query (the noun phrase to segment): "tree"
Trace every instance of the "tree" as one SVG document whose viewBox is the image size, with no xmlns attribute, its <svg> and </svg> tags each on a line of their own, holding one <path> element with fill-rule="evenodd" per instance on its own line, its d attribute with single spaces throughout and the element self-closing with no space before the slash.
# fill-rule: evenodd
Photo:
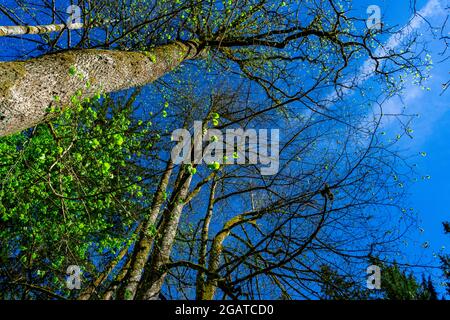
<svg viewBox="0 0 450 320">
<path fill-rule="evenodd" d="M 427 279 L 423 278 L 421 284 L 416 280 L 412 273 L 408 274 L 404 271 L 400 270 L 397 264 L 382 269 L 382 291 L 386 299 L 393 300 L 437 300 L 437 294 L 430 277 Z"/>
<path fill-rule="evenodd" d="M 449 283 L 450 275 L 450 256 L 448 255 L 441 255 L 440 258 L 442 266 L 442 270 L 444 274 L 444 276 L 446 280 L 446 288 L 447 294 L 450 294 L 450 281 Z M 444 231 L 447 235 L 448 234 L 450 233 L 450 225 L 447 221 L 443 223 Z"/>
<path fill-rule="evenodd" d="M 111 261 L 111 268 L 126 254 L 122 247 L 133 243 L 141 227 L 135 224 L 146 201 L 139 203 L 136 199 L 151 198 L 152 178 L 147 176 L 152 174 L 150 165 L 142 166 L 139 162 L 148 158 L 153 149 L 141 149 L 141 145 L 149 145 L 155 140 L 150 127 L 138 125 L 138 120 L 130 121 L 129 115 L 133 109 L 132 104 L 138 92 L 131 96 L 112 101 L 108 97 L 90 101 L 88 105 L 80 101 L 75 112 L 66 112 L 51 124 L 40 126 L 28 134 L 15 135 L 2 140 L 0 147 L 3 165 L 0 170 L 1 180 L 1 200 L 0 204 L 1 226 L 2 267 L 0 276 L 3 281 L 1 291 L 11 294 L 8 298 L 18 298 L 21 291 L 26 297 L 30 284 L 52 287 L 56 291 L 68 292 L 65 286 L 65 270 L 67 266 L 82 263 L 87 273 L 96 271 L 95 260 L 102 265 Z M 134 156 L 136 152 L 143 153 L 139 159 Z M 18 286 L 24 286 L 25 291 L 18 290 Z"/>
<path fill-rule="evenodd" d="M 1 62 L 3 95 L 0 104 L 3 119 L 1 147 L 2 177 L 0 240 L 2 244 L 1 290 L 6 298 L 155 299 L 162 293 L 167 298 L 235 299 L 319 297 L 318 284 L 329 285 L 332 275 L 346 269 L 348 279 L 356 276 L 354 267 L 372 255 L 391 252 L 404 230 L 394 229 L 388 207 L 404 220 L 411 221 L 401 201 L 411 167 L 395 150 L 396 139 L 384 139 L 380 131 L 384 101 L 402 88 L 405 72 L 424 80 L 423 54 L 414 49 L 416 34 L 410 34 L 398 48 L 386 48 L 378 37 L 395 33 L 386 27 L 381 35 L 361 27 L 365 23 L 347 13 L 350 2 L 327 1 L 292 3 L 261 1 L 154 1 L 82 2 L 85 29 L 71 38 L 70 45 L 56 35 L 40 35 L 39 56 L 24 61 Z M 170 133 L 179 128 L 192 129 L 195 120 L 201 121 L 202 129 L 257 128 L 281 128 L 278 172 L 271 176 L 262 175 L 258 167 L 245 162 L 238 165 L 213 163 L 177 165 L 171 157 Z M 81 265 L 84 276 L 82 292 L 68 292 L 63 279 L 68 265 Z M 242 152 L 235 152 L 229 157 L 234 163 L 251 157 L 249 143 Z M 214 139 L 209 135 L 201 147 L 205 151 Z M 114 21 L 106 25 L 95 23 L 95 19 Z M 153 82 L 140 91 L 135 88 Z"/>
<path fill-rule="evenodd" d="M 322 294 L 320 298 L 326 300 L 359 300 L 368 299 L 371 293 L 366 289 L 361 287 L 358 283 L 351 280 L 347 280 L 344 276 L 340 275 L 336 271 L 325 265 L 321 269 L 321 274 L 323 279 L 321 285 L 321 292 Z"/>
<path fill-rule="evenodd" d="M 133 28 L 111 41 L 107 40 L 102 44 L 112 50 L 104 51 L 94 51 L 87 49 L 71 50 L 24 61 L 0 63 L 0 73 L 2 81 L 0 88 L 0 113 L 2 121 L 0 135 L 7 135 L 33 126 L 49 118 L 47 108 L 55 104 L 54 99 L 58 99 L 61 107 L 68 107 L 71 103 L 70 98 L 81 91 L 82 97 L 91 97 L 99 91 L 106 93 L 143 85 L 153 81 L 170 71 L 186 60 L 201 56 L 204 48 L 210 48 L 218 52 L 213 55 L 222 56 L 238 64 L 245 75 L 266 87 L 268 80 L 259 77 L 254 61 L 260 60 L 269 62 L 278 59 L 280 49 L 295 48 L 305 42 L 313 49 L 317 46 L 328 45 L 335 48 L 335 55 L 344 61 L 336 66 L 334 73 L 335 86 L 346 86 L 338 83 L 348 65 L 348 59 L 357 54 L 364 54 L 374 58 L 373 71 L 387 77 L 391 73 L 385 68 L 381 69 L 380 61 L 388 61 L 410 67 L 415 57 L 404 58 L 410 53 L 408 49 L 402 53 L 387 53 L 373 57 L 371 48 L 367 41 L 374 41 L 367 32 L 358 34 L 349 32 L 347 28 L 351 27 L 352 19 L 343 19 L 345 11 L 338 9 L 333 2 L 328 3 L 326 9 L 312 8 L 307 14 L 309 24 L 299 24 L 295 19 L 295 13 L 284 10 L 282 5 L 270 1 L 262 0 L 254 4 L 250 1 L 244 1 L 237 4 L 227 3 L 224 8 L 212 1 L 200 2 L 195 1 L 183 3 L 173 9 L 173 13 L 166 13 L 166 6 L 149 3 L 156 10 L 161 10 L 154 19 L 137 24 Z M 127 51 L 118 51 L 114 43 L 125 36 L 132 37 L 134 30 L 150 26 L 168 15 L 176 15 L 172 19 L 178 22 L 182 29 L 176 30 L 172 26 L 167 36 L 170 40 L 174 32 L 180 40 L 166 45 L 160 44 L 161 40 L 151 41 L 152 49 L 148 43 L 150 39 L 144 38 L 139 52 L 129 52 L 135 47 L 125 44 Z M 318 60 L 311 63 L 323 66 L 328 63 Z M 257 24 L 264 21 L 267 29 L 258 28 Z M 243 13 L 236 17 L 232 12 L 232 8 Z M 289 59 L 290 53 L 284 49 L 284 59 Z M 290 59 L 301 60 L 304 56 L 299 57 L 294 54 Z M 42 81 L 52 86 L 48 87 L 41 85 Z M 210 12 L 207 20 L 202 16 Z M 263 54 L 259 53 L 263 48 L 267 52 Z M 219 18 L 223 12 L 226 17 Z M 69 77 L 75 74 L 80 77 Z M 182 31 L 188 35 L 182 36 Z"/>
<path fill-rule="evenodd" d="M 32 26 L 0 26 L 0 36 L 14 35 L 15 36 L 19 35 L 32 34 L 41 34 L 61 31 L 66 29 L 70 30 L 74 30 L 81 29 L 84 25 L 80 23 L 78 24 L 54 24 L 50 25 Z"/>
<path fill-rule="evenodd" d="M 371 261 L 381 266 L 381 288 L 377 290 L 369 290 L 363 286 L 363 283 L 359 283 L 348 279 L 344 276 L 326 266 L 322 267 L 322 274 L 324 278 L 321 290 L 323 299 L 340 300 L 383 299 L 390 300 L 439 300 L 433 283 L 430 276 L 427 280 L 423 275 L 421 283 L 418 281 L 413 274 L 401 269 L 397 263 L 390 265 L 382 263 L 377 259 Z"/>
</svg>

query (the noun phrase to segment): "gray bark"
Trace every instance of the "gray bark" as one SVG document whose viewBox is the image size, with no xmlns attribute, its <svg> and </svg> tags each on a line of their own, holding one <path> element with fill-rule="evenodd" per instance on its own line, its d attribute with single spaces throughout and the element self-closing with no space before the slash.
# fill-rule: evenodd
<svg viewBox="0 0 450 320">
<path fill-rule="evenodd" d="M 139 284 L 141 280 L 144 267 L 147 262 L 153 242 L 153 236 L 148 234 L 152 225 L 154 225 L 158 217 L 161 207 L 164 202 L 164 194 L 167 190 L 168 185 L 174 166 L 173 162 L 169 160 L 165 171 L 161 179 L 157 190 L 154 196 L 149 215 L 141 232 L 139 242 L 137 243 L 133 253 L 133 258 L 127 275 L 124 280 L 125 286 L 119 294 L 119 298 L 130 300 L 134 299 Z"/>
<path fill-rule="evenodd" d="M 180 186 L 179 190 L 171 199 L 171 203 L 165 214 L 158 240 L 154 247 L 150 260 L 149 269 L 146 270 L 142 285 L 138 293 L 138 299 L 151 300 L 157 299 L 163 285 L 165 277 L 167 273 L 164 269 L 165 266 L 169 261 L 176 234 L 177 234 L 178 226 L 182 211 L 184 207 L 184 201 L 188 194 L 190 184 L 192 179 L 192 175 L 184 176 L 182 171 L 180 173 Z"/>
<path fill-rule="evenodd" d="M 55 24 L 35 26 L 0 26 L 0 36 L 12 36 L 32 34 L 33 35 L 39 34 L 43 34 L 65 30 L 65 29 L 72 30 L 82 29 L 85 25 L 82 23 L 75 23 L 71 24 Z"/>
<path fill-rule="evenodd" d="M 214 176 L 211 188 L 208 206 L 206 215 L 204 219 L 201 234 L 201 241 L 199 251 L 199 260 L 198 264 L 202 267 L 206 268 L 207 249 L 208 245 L 209 233 L 209 227 L 213 213 L 214 207 L 215 194 L 216 186 L 216 180 Z M 201 271 L 198 271 L 196 282 L 196 300 L 203 300 L 205 293 L 205 278 L 204 280 L 205 273 Z"/>
<path fill-rule="evenodd" d="M 187 42 L 176 42 L 151 49 L 149 52 L 135 52 L 91 49 L 73 50 L 46 55 L 25 61 L 0 62 L 0 137 L 18 132 L 25 129 L 30 128 L 51 118 L 56 113 L 48 113 L 49 107 L 69 108 L 73 106 L 70 99 L 81 92 L 80 100 L 94 95 L 100 92 L 107 93 L 144 85 L 152 82 L 177 67 L 186 59 L 192 59 L 200 55 L 202 51 L 197 40 Z"/>
</svg>

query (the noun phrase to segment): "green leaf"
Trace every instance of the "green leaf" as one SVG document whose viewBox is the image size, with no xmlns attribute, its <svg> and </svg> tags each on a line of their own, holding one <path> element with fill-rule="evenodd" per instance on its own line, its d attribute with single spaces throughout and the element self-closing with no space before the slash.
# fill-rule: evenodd
<svg viewBox="0 0 450 320">
<path fill-rule="evenodd" d="M 120 146 L 124 143 L 124 139 L 122 135 L 118 134 L 116 134 L 113 136 L 115 143 L 116 144 Z"/>
<path fill-rule="evenodd" d="M 216 161 L 208 165 L 208 168 L 212 170 L 219 170 L 220 168 L 220 164 Z"/>
<path fill-rule="evenodd" d="M 71 76 L 75 76 L 77 71 L 76 67 L 75 66 L 71 66 L 69 69 L 69 73 Z"/>
</svg>

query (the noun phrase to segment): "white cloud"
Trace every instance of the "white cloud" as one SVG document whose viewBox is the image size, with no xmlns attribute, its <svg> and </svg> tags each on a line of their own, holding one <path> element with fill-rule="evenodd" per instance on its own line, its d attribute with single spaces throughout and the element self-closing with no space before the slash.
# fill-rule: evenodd
<svg viewBox="0 0 450 320">
<path fill-rule="evenodd" d="M 386 55 L 389 51 L 398 47 L 406 38 L 419 29 L 426 23 L 426 19 L 442 16 L 446 14 L 445 9 L 440 0 L 429 0 L 426 5 L 412 16 L 407 24 L 398 32 L 393 35 L 386 41 L 385 45 L 381 46 L 375 51 L 374 56 L 379 57 Z M 370 79 L 374 74 L 376 64 L 374 60 L 369 58 L 365 61 L 360 69 L 358 76 L 355 78 L 344 81 L 350 88 L 353 84 L 360 85 Z M 334 101 L 337 97 L 337 93 L 334 92 L 328 97 L 327 101 Z M 343 89 L 341 94 L 345 95 L 351 92 L 351 89 Z"/>
</svg>

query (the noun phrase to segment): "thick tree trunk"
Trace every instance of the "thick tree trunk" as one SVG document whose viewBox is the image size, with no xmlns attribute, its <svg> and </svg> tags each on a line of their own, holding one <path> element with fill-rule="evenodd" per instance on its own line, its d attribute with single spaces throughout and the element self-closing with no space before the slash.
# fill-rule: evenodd
<svg viewBox="0 0 450 320">
<path fill-rule="evenodd" d="M 50 118 L 55 113 L 49 113 L 48 108 L 52 106 L 65 108 L 73 106 L 71 101 L 75 96 L 79 100 L 101 93 L 107 93 L 144 85 L 153 81 L 174 69 L 187 59 L 192 59 L 200 55 L 203 51 L 197 40 L 173 43 L 154 48 L 147 52 L 134 52 L 90 49 L 72 50 L 46 55 L 25 61 L 5 62 L 0 62 L 0 136 L 11 134 L 34 126 Z"/>
<path fill-rule="evenodd" d="M 154 196 L 149 215 L 141 232 L 139 241 L 134 249 L 133 256 L 129 270 L 129 271 L 124 280 L 125 286 L 120 290 L 119 297 L 121 299 L 125 299 L 129 300 L 134 299 L 139 284 L 141 280 L 144 267 L 147 262 L 151 249 L 153 243 L 154 235 L 150 235 L 149 232 L 150 228 L 155 224 L 165 198 L 164 196 L 167 190 L 168 185 L 174 166 L 172 160 L 169 160 L 164 173 L 161 179 L 157 190 Z"/>
<path fill-rule="evenodd" d="M 66 29 L 71 30 L 75 30 L 84 28 L 84 23 L 74 23 L 72 24 L 55 24 L 35 26 L 0 26 L 0 36 L 12 36 L 32 34 L 33 35 L 40 34 L 44 34 L 54 32 L 58 32 Z"/>
</svg>

